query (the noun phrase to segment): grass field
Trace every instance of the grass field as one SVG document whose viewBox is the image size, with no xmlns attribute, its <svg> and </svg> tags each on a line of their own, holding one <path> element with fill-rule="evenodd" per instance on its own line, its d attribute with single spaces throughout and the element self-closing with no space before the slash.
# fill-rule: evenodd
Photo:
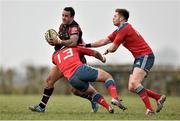
<svg viewBox="0 0 180 121">
<path fill-rule="evenodd" d="M 115 113 L 113 114 L 109 114 L 104 108 L 100 107 L 99 111 L 96 113 L 91 113 L 91 109 L 89 101 L 83 99 L 75 96 L 73 96 L 53 95 L 50 100 L 45 113 L 38 113 L 29 111 L 27 106 L 38 103 L 41 97 L 41 95 L 30 95 L 26 96 L 18 95 L 0 95 L 0 120 L 19 120 L 23 119 L 26 120 L 57 120 L 128 120 L 132 119 L 139 120 L 149 119 L 154 120 L 180 120 L 180 97 L 168 97 L 163 110 L 159 113 L 154 116 L 146 116 L 144 115 L 145 111 L 144 105 L 143 104 L 138 97 L 139 96 L 127 96 L 123 97 L 124 102 L 128 107 L 128 111 L 124 112 L 115 107 Z M 152 99 L 151 102 L 152 102 L 154 107 L 156 106 L 154 101 Z M 104 97 L 109 101 L 110 101 L 110 97 Z"/>
</svg>

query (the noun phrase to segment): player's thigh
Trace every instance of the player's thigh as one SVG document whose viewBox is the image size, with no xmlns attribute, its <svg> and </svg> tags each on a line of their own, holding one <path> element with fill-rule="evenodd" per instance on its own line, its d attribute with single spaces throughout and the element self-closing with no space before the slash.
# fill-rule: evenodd
<svg viewBox="0 0 180 121">
<path fill-rule="evenodd" d="M 50 71 L 49 75 L 48 76 L 48 81 L 55 82 L 59 79 L 63 77 L 63 75 L 59 70 L 57 66 L 54 66 Z"/>
<path fill-rule="evenodd" d="M 89 85 L 89 82 L 84 81 L 80 80 L 76 74 L 74 75 L 69 79 L 69 84 L 70 82 L 71 86 L 80 91 L 84 92 L 88 89 Z"/>
<path fill-rule="evenodd" d="M 129 79 L 130 83 L 141 83 L 144 78 L 146 74 L 145 70 L 141 69 L 142 68 L 135 67 L 133 70 L 133 72 L 130 77 L 130 81 Z"/>
<path fill-rule="evenodd" d="M 96 79 L 98 75 L 98 69 L 87 65 L 83 65 L 81 66 L 76 70 L 75 74 L 75 76 L 76 74 L 80 81 L 81 80 L 87 82 L 94 82 Z"/>
<path fill-rule="evenodd" d="M 96 81 L 101 82 L 103 82 L 109 79 L 112 79 L 112 76 L 107 72 L 99 68 L 98 69 L 98 75 Z"/>
</svg>

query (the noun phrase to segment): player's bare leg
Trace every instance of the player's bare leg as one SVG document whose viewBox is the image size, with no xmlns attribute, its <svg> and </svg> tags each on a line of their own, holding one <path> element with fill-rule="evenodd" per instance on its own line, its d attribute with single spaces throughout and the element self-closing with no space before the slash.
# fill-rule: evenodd
<svg viewBox="0 0 180 121">
<path fill-rule="evenodd" d="M 59 71 L 57 66 L 54 66 L 51 70 L 49 74 L 47 79 L 46 80 L 46 85 L 44 89 L 43 96 L 40 103 L 39 104 L 39 105 L 30 106 L 29 109 L 33 111 L 40 112 L 44 112 L 45 110 L 46 104 L 47 104 L 49 99 L 52 94 L 54 89 L 54 85 L 57 80 L 63 77 L 63 76 L 60 71 Z"/>
<path fill-rule="evenodd" d="M 111 102 L 112 104 L 117 106 L 124 111 L 125 110 L 128 108 L 126 107 L 122 104 L 122 100 L 119 100 L 118 96 L 115 82 L 112 76 L 107 72 L 101 69 L 98 69 L 98 76 L 96 80 L 96 81 L 100 82 L 104 82 L 107 89 L 112 98 Z"/>
<path fill-rule="evenodd" d="M 141 83 L 144 78 L 146 74 L 146 72 L 142 69 L 135 67 L 132 74 L 130 75 L 128 89 L 132 92 L 134 92 L 138 94 L 144 103 L 146 107 L 146 115 L 153 115 L 155 114 L 150 102 L 148 95 L 145 89 L 141 84 Z"/>
<path fill-rule="evenodd" d="M 137 87 L 143 87 L 141 84 L 141 83 L 144 78 L 146 74 L 147 73 L 143 70 L 139 68 L 135 68 L 132 75 L 130 76 L 129 83 L 129 89 L 131 92 L 135 92 L 137 93 L 136 91 L 138 90 L 135 90 L 139 88 Z M 148 96 L 156 100 L 157 102 L 157 107 L 156 112 L 160 112 L 162 110 L 164 102 L 165 102 L 166 98 L 166 96 L 165 95 L 161 95 L 151 90 L 144 88 L 144 89 Z M 147 116 L 149 111 L 150 112 L 150 116 L 152 111 L 150 110 L 146 112 Z M 136 81 L 133 81 L 134 80 Z M 153 112 L 154 114 L 154 111 Z"/>
<path fill-rule="evenodd" d="M 47 79 L 46 80 L 46 85 L 44 89 L 43 96 L 40 103 L 37 105 L 30 106 L 29 109 L 33 111 L 40 112 L 44 112 L 45 110 L 46 104 L 47 106 L 48 101 L 54 90 L 54 85 L 56 82 L 57 81 L 64 76 L 62 74 L 59 70 L 57 66 L 54 66 L 51 70 L 49 74 Z M 86 96 L 82 96 L 80 92 L 79 94 L 78 91 L 76 89 L 72 89 L 72 93 L 76 93 L 75 95 L 76 95 L 89 100 L 88 95 Z M 98 110 L 98 106 L 95 102 L 91 101 L 92 109 L 93 112 L 97 112 Z"/>
</svg>

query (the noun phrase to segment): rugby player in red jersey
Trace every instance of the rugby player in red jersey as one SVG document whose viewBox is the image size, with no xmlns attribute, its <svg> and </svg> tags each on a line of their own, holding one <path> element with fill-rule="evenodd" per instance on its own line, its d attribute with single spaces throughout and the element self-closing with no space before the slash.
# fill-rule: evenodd
<svg viewBox="0 0 180 121">
<path fill-rule="evenodd" d="M 66 7 L 63 9 L 62 16 L 62 24 L 60 25 L 58 34 L 60 39 L 63 40 L 61 43 L 55 43 L 54 49 L 56 51 L 60 49 L 64 46 L 76 46 L 80 43 L 83 43 L 82 36 L 82 32 L 80 27 L 78 23 L 74 20 L 75 12 L 73 8 L 71 7 Z M 53 68 L 51 69 L 49 74 L 46 80 L 46 86 L 44 89 L 43 95 L 41 100 L 39 104 L 37 105 L 33 105 L 29 107 L 30 110 L 38 112 L 44 112 L 49 99 L 52 94 L 54 90 L 54 85 L 56 81 L 63 77 L 63 76 L 60 71 L 59 71 L 57 66 L 53 66 Z M 98 105 L 94 102 L 92 100 L 91 96 L 88 96 L 90 95 L 80 93 L 79 91 L 73 88 L 70 90 L 76 95 L 89 100 L 91 102 L 92 108 L 92 112 L 97 112 L 98 108 Z M 84 56 L 82 55 L 80 55 L 81 61 L 85 63 L 86 63 L 86 60 Z M 51 44 L 51 41 L 49 41 L 50 43 L 48 44 Z"/>
<path fill-rule="evenodd" d="M 82 47 L 76 46 L 78 47 L 66 47 L 64 46 L 53 54 L 52 59 L 53 63 L 58 66 L 59 70 L 63 73 L 64 77 L 66 77 L 71 85 L 75 88 L 82 92 L 87 93 L 85 94 L 91 95 L 93 101 L 94 101 L 106 108 L 110 113 L 114 113 L 113 109 L 97 91 L 92 88 L 93 87 L 89 85 L 89 82 L 103 82 L 112 98 L 111 103 L 119 107 L 120 109 L 125 110 L 127 109 L 121 102 L 118 98 L 115 82 L 111 75 L 105 71 L 99 68 L 97 69 L 82 63 L 82 62 L 80 59 L 80 54 L 86 55 L 93 56 L 103 62 L 107 61 L 106 60 L 104 56 L 103 56 L 97 51 Z"/>
<path fill-rule="evenodd" d="M 96 40 L 95 42 L 84 45 L 87 47 L 98 47 L 112 43 L 109 47 L 104 54 L 112 53 L 116 51 L 121 44 L 131 52 L 135 59 L 134 62 L 133 66 L 129 79 L 128 89 L 132 92 L 138 94 L 144 103 L 146 107 L 146 115 L 151 115 L 155 114 L 155 113 L 151 105 L 149 98 L 150 97 L 156 100 L 157 102 L 157 107 L 156 112 L 160 112 L 166 99 L 166 95 L 161 95 L 151 90 L 144 88 L 142 84 L 141 83 L 152 67 L 154 63 L 155 58 L 152 50 L 142 37 L 132 26 L 132 25 L 127 22 L 129 17 L 129 12 L 125 9 L 116 9 L 115 12 L 113 19 L 113 24 L 118 27 L 114 32 L 104 39 Z"/>
</svg>

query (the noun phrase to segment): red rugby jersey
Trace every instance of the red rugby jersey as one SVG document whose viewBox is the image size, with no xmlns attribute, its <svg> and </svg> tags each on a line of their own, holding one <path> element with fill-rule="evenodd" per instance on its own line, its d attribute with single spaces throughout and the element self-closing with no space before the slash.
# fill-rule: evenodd
<svg viewBox="0 0 180 121">
<path fill-rule="evenodd" d="M 118 45 L 123 44 L 123 46 L 129 50 L 135 58 L 139 57 L 140 56 L 153 53 L 151 49 L 140 34 L 128 23 L 124 23 L 124 24 L 111 34 L 108 36 L 109 40 Z"/>
<path fill-rule="evenodd" d="M 80 54 L 88 55 L 90 56 L 94 56 L 94 51 L 88 48 L 81 47 L 77 46 L 78 47 L 67 47 L 61 50 L 57 51 L 53 54 L 52 59 L 53 63 L 57 65 L 60 70 L 67 79 L 70 79 L 72 75 L 73 75 L 77 68 L 83 64 L 80 59 L 79 53 Z"/>
</svg>

